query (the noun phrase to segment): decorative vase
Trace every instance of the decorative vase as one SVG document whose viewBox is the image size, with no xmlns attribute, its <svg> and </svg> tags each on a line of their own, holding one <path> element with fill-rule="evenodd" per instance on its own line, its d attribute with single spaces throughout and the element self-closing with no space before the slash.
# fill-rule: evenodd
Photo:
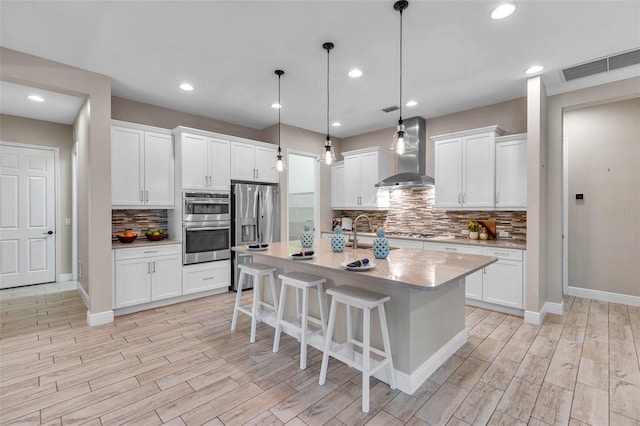
<svg viewBox="0 0 640 426">
<path fill-rule="evenodd" d="M 469 239 L 473 240 L 477 240 L 479 236 L 479 234 L 476 230 L 475 232 L 469 232 Z"/>
<path fill-rule="evenodd" d="M 389 251 L 389 242 L 385 236 L 383 229 L 378 229 L 376 233 L 377 237 L 374 239 L 372 248 L 373 250 L 374 257 L 380 259 L 384 259 L 388 257 Z"/>
<path fill-rule="evenodd" d="M 331 248 L 333 252 L 343 252 L 346 244 L 346 240 L 344 235 L 342 233 L 342 229 L 340 226 L 336 226 L 334 230 L 334 234 L 331 238 Z"/>
<path fill-rule="evenodd" d="M 308 248 L 313 246 L 314 236 L 314 234 L 311 228 L 308 224 L 305 224 L 303 230 L 304 228 L 304 230 L 301 237 L 301 246 L 305 248 Z"/>
<path fill-rule="evenodd" d="M 488 234 L 486 230 L 483 230 L 479 235 L 479 239 L 482 240 L 488 240 Z"/>
</svg>

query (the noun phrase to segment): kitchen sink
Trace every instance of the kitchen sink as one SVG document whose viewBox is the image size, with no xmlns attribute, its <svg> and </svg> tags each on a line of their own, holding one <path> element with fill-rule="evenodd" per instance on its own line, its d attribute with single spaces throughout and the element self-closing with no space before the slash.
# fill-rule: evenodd
<svg viewBox="0 0 640 426">
<path fill-rule="evenodd" d="M 371 249 L 373 246 L 374 245 L 370 243 L 360 242 L 358 244 L 358 248 L 361 249 Z M 350 241 L 346 243 L 346 247 L 352 247 L 353 245 L 353 241 Z M 390 249 L 390 250 L 394 250 L 400 248 L 391 246 Z"/>
</svg>

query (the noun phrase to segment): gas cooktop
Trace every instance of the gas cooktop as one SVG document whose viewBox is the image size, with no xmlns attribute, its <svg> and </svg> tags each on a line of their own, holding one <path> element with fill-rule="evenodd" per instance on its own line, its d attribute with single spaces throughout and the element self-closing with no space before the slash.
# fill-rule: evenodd
<svg viewBox="0 0 640 426">
<path fill-rule="evenodd" d="M 391 237 L 397 237 L 416 238 L 433 238 L 437 236 L 436 234 L 432 233 L 407 233 L 397 232 L 394 232 L 386 234 Z"/>
</svg>

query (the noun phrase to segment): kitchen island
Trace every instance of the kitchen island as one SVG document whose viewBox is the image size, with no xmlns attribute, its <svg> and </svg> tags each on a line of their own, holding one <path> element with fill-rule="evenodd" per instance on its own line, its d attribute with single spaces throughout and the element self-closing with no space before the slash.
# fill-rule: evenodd
<svg viewBox="0 0 640 426">
<path fill-rule="evenodd" d="M 253 251 L 244 246 L 232 247 L 234 251 L 254 254 L 254 261 L 274 266 L 280 271 L 300 271 L 327 278 L 326 288 L 338 285 L 350 285 L 389 295 L 391 299 L 385 306 L 398 388 L 405 393 L 411 394 L 445 361 L 467 341 L 467 331 L 465 327 L 465 302 L 464 277 L 496 261 L 494 257 L 405 248 L 391 250 L 387 259 L 375 259 L 371 249 L 357 249 L 347 248 L 341 253 L 332 253 L 328 239 L 314 243 L 314 257 L 307 260 L 292 260 L 291 254 L 301 251 L 299 242 L 272 243 L 266 250 Z M 369 271 L 355 272 L 345 270 L 342 263 L 367 258 L 376 265 Z M 334 340 L 339 342 L 345 339 L 344 323 L 345 319 L 344 312 L 338 311 Z M 382 347 L 379 326 L 376 321 L 372 321 L 372 345 Z M 308 343 L 318 349 L 322 350 L 322 338 L 315 335 Z M 375 376 L 381 380 L 387 382 L 384 368 Z M 264 322 L 273 325 L 274 318 L 266 316 Z M 317 306 L 317 302 L 310 300 L 309 307 Z M 356 318 L 356 324 L 360 323 L 360 314 Z M 293 294 L 287 300 L 295 300 Z M 292 312 L 291 305 L 286 313 Z"/>
</svg>

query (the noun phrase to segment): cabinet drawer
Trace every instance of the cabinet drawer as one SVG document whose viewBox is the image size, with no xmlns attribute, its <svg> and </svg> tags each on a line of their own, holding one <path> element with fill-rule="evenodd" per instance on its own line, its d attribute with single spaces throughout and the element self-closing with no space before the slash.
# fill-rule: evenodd
<svg viewBox="0 0 640 426">
<path fill-rule="evenodd" d="M 136 258 L 152 257 L 165 255 L 180 254 L 182 253 L 182 244 L 169 244 L 171 245 L 154 246 L 120 249 L 114 249 L 114 256 L 115 260 L 135 259 Z"/>
<path fill-rule="evenodd" d="M 522 261 L 523 257 L 522 250 L 515 249 L 495 248 L 489 248 L 485 247 L 483 254 L 489 256 L 493 256 L 501 259 L 517 261 Z"/>
<path fill-rule="evenodd" d="M 447 244 L 424 242 L 424 248 L 427 249 L 447 252 L 471 254 L 475 254 L 482 255 L 482 248 L 478 247 L 463 245 Z"/>
<path fill-rule="evenodd" d="M 228 287 L 230 284 L 230 261 L 219 261 L 193 265 L 188 265 L 183 268 L 183 294 L 193 293 L 215 289 Z"/>
</svg>

